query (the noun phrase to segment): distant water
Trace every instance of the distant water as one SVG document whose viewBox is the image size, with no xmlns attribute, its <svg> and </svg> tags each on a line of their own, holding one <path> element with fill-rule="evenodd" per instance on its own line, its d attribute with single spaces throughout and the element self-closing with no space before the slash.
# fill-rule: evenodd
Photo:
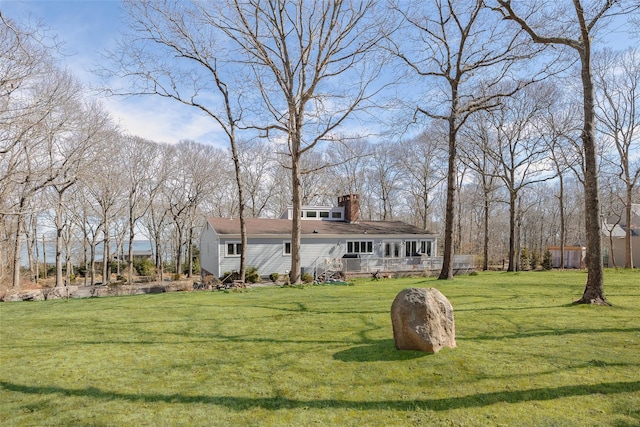
<svg viewBox="0 0 640 427">
<path fill-rule="evenodd" d="M 145 252 L 153 254 L 154 252 L 154 248 L 152 248 L 149 240 L 134 240 L 133 245 L 134 254 L 135 253 Z M 47 264 L 51 264 L 55 263 L 55 241 L 51 240 L 46 240 L 45 243 Z M 74 263 L 79 263 L 83 258 L 83 249 L 81 245 L 74 245 L 72 256 Z M 28 266 L 28 254 L 26 244 L 23 240 L 22 244 L 21 257 L 21 264 L 24 268 Z M 43 262 L 44 256 L 42 241 L 41 239 L 37 245 L 37 253 L 33 254 L 34 258 L 38 257 L 38 262 Z M 96 260 L 101 261 L 103 254 L 103 244 L 96 245 Z M 128 241 L 123 243 L 123 254 L 128 255 Z M 111 252 L 114 253 L 116 245 L 113 241 L 111 244 Z M 66 256 L 65 251 L 63 247 L 63 256 Z M 89 256 L 90 248 L 87 248 L 87 252 Z"/>
</svg>

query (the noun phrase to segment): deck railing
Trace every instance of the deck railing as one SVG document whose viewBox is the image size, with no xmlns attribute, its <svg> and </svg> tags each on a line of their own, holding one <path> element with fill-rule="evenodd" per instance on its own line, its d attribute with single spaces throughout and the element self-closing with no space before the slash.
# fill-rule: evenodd
<svg viewBox="0 0 640 427">
<path fill-rule="evenodd" d="M 443 257 L 406 257 L 404 258 L 343 258 L 316 262 L 312 268 L 314 276 L 319 279 L 324 279 L 341 274 L 345 276 L 357 274 L 391 273 L 396 274 L 433 274 L 433 272 L 441 270 L 443 261 Z M 461 272 L 471 272 L 474 268 L 474 255 L 454 255 L 453 269 L 455 274 Z"/>
</svg>

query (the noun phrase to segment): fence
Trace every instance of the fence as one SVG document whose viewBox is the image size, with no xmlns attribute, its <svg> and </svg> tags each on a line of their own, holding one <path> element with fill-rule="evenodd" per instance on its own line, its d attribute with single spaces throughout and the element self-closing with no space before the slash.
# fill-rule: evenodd
<svg viewBox="0 0 640 427">
<path fill-rule="evenodd" d="M 314 277 L 319 280 L 326 280 L 332 278 L 379 273 L 387 273 L 390 275 L 431 274 L 442 269 L 443 257 L 407 257 L 405 258 L 348 258 L 320 261 L 317 260 L 312 267 Z M 474 255 L 454 255 L 453 268 L 454 274 L 470 272 L 474 270 Z"/>
</svg>

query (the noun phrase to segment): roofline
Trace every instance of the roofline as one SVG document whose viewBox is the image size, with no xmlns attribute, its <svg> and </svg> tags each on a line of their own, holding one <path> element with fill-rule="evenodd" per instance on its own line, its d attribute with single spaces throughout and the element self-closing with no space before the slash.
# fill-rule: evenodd
<svg viewBox="0 0 640 427">
<path fill-rule="evenodd" d="M 309 238 L 313 239 L 330 238 L 349 238 L 372 239 L 387 239 L 394 238 L 398 239 L 402 238 L 407 239 L 407 236 L 426 237 L 434 238 L 438 236 L 432 233 L 408 234 L 404 233 L 400 234 L 364 234 L 360 233 L 352 234 L 326 234 L 318 233 L 316 234 L 312 233 L 310 234 L 301 234 L 301 239 Z M 256 238 L 281 238 L 286 237 L 291 238 L 291 233 L 284 234 L 247 234 L 247 237 Z M 219 237 L 230 238 L 241 238 L 241 234 L 237 233 L 229 234 L 224 234 L 216 233 Z"/>
</svg>

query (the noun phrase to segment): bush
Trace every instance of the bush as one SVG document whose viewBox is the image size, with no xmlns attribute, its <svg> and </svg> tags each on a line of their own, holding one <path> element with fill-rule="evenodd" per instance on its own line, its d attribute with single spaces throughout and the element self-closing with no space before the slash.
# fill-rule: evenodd
<svg viewBox="0 0 640 427">
<path fill-rule="evenodd" d="M 523 248 L 521 249 L 520 258 L 520 270 L 525 270 L 523 271 L 529 270 L 529 252 L 527 248 Z"/>
<path fill-rule="evenodd" d="M 140 276 L 155 276 L 155 264 L 150 258 L 145 258 L 140 260 L 134 260 L 133 264 L 135 269 Z"/>
<path fill-rule="evenodd" d="M 545 270 L 550 270 L 553 268 L 552 255 L 551 253 L 548 249 L 544 254 L 542 264 L 542 268 Z"/>
<path fill-rule="evenodd" d="M 245 272 L 245 282 L 251 283 L 255 283 L 260 282 L 260 275 L 259 277 L 258 271 L 256 267 L 247 267 L 246 271 Z"/>
<path fill-rule="evenodd" d="M 279 277 L 279 273 L 275 272 L 269 275 L 269 279 L 273 282 L 276 283 Z"/>
<path fill-rule="evenodd" d="M 538 266 L 540 263 L 540 257 L 538 252 L 536 251 L 535 251 L 531 253 L 530 262 L 530 266 L 531 270 L 536 270 Z"/>
<path fill-rule="evenodd" d="M 309 273 L 304 273 L 303 275 L 302 273 L 301 279 L 303 283 L 312 283 L 314 279 L 313 280 L 313 276 Z"/>
</svg>

